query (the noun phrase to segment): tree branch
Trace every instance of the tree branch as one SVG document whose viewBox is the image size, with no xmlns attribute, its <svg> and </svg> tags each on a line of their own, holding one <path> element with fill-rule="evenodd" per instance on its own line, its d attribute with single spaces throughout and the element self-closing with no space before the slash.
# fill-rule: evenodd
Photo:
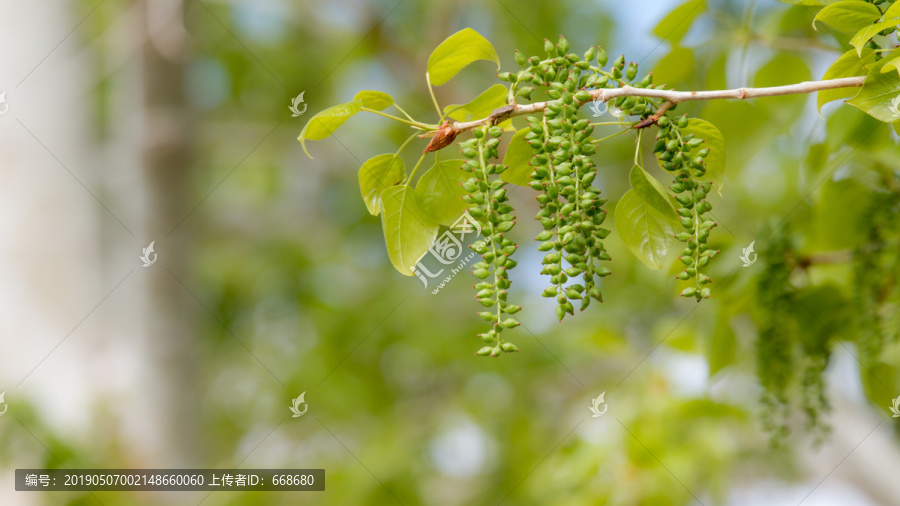
<svg viewBox="0 0 900 506">
<path fill-rule="evenodd" d="M 758 88 L 742 88 L 727 90 L 696 91 L 692 92 L 658 89 L 636 88 L 627 85 L 620 88 L 606 88 L 590 91 L 591 99 L 606 102 L 612 99 L 625 96 L 635 96 L 666 99 L 655 114 L 637 124 L 633 128 L 643 128 L 655 123 L 669 108 L 676 104 L 688 101 L 722 99 L 742 99 L 812 93 L 824 90 L 855 87 L 861 87 L 865 80 L 865 76 L 817 81 L 813 81 L 781 86 Z M 464 131 L 479 127 L 484 124 L 497 124 L 511 117 L 532 113 L 543 110 L 548 102 L 538 102 L 524 105 L 515 104 L 496 109 L 487 118 L 466 122 L 456 122 L 451 125 L 457 134 Z M 579 107 L 587 102 L 578 103 Z"/>
</svg>

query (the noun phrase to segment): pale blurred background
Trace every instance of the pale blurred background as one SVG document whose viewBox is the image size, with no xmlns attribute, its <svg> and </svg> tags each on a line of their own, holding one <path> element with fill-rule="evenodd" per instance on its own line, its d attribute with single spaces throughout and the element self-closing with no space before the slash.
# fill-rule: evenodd
<svg viewBox="0 0 900 506">
<path fill-rule="evenodd" d="M 605 303 L 557 325 L 551 300 L 542 299 L 537 254 L 523 246 L 510 296 L 526 307 L 516 341 L 522 353 L 494 360 L 473 358 L 480 326 L 467 275 L 460 275 L 436 296 L 391 269 L 378 219 L 365 212 L 355 171 L 370 156 L 394 150 L 408 132 L 382 118 L 357 116 L 329 140 L 309 144 L 314 161 L 304 156 L 295 138 L 311 115 L 366 88 L 387 91 L 414 116 L 434 121 L 423 75 L 430 50 L 455 31 L 471 26 L 493 42 L 507 70 L 514 68 L 513 50 L 539 55 L 543 39 L 565 34 L 577 53 L 596 43 L 662 74 L 680 90 L 819 78 L 840 49 L 834 38 L 810 31 L 811 12 L 777 3 L 711 0 L 676 48 L 650 31 L 679 1 L 328 2 L 177 0 L 4 2 L 0 15 L 0 86 L 9 108 L 0 118 L 0 383 L 9 411 L 0 418 L 0 505 L 86 504 L 587 504 L 874 505 L 900 502 L 900 446 L 885 404 L 864 394 L 851 329 L 842 330 L 827 371 L 831 433 L 818 447 L 799 421 L 783 447 L 771 451 L 760 417 L 753 345 L 758 325 L 749 288 L 765 266 L 736 272 L 739 250 L 787 215 L 800 236 L 811 230 L 822 180 L 840 163 L 850 172 L 874 153 L 896 171 L 897 139 L 887 125 L 864 137 L 874 124 L 857 110 L 832 105 L 818 118 L 813 97 L 684 108 L 719 125 L 729 144 L 727 198 L 716 200 L 721 291 L 698 307 L 678 297 L 671 275 L 675 254 L 661 272 L 650 272 L 610 236 L 613 276 L 604 281 Z M 326 492 L 286 493 L 15 493 L 14 468 L 325 468 Z M 600 150 L 601 186 L 613 202 L 625 189 L 633 147 L 624 135 Z M 464 103 L 495 82 L 490 64 L 477 64 L 437 91 L 441 104 Z M 813 164 L 806 152 L 836 130 L 842 132 L 829 155 Z M 512 200 L 523 219 L 537 212 L 529 190 L 517 190 Z M 609 412 L 591 419 L 589 401 L 605 390 Z M 305 391 L 309 412 L 291 419 L 290 400 Z M 526 247 L 538 227 L 521 218 L 517 240 Z M 302 91 L 309 111 L 293 119 L 287 106 Z M 711 355 L 709 343 L 723 334 L 732 347 L 724 356 Z M 146 269 L 138 257 L 152 240 L 159 260 Z M 841 150 L 860 141 L 859 153 Z"/>
</svg>

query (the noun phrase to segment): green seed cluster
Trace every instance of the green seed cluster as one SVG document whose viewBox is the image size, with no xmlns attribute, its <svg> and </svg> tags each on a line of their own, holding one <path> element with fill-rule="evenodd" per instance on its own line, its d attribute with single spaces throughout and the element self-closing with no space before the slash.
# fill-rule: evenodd
<svg viewBox="0 0 900 506">
<path fill-rule="evenodd" d="M 695 297 L 697 301 L 710 296 L 710 288 L 704 285 L 711 283 L 711 279 L 701 272 L 718 252 L 707 245 L 710 231 L 718 225 L 703 216 L 713 208 L 705 198 L 711 189 L 712 182 L 702 183 L 698 181 L 706 174 L 706 165 L 704 161 L 710 150 L 702 147 L 704 140 L 697 138 L 692 134 L 683 134 L 681 130 L 689 125 L 687 115 L 671 121 L 668 116 L 663 116 L 657 123 L 659 128 L 654 149 L 663 168 L 675 174 L 675 182 L 670 188 L 676 195 L 676 201 L 682 206 L 677 209 L 684 232 L 675 235 L 676 239 L 687 244 L 679 259 L 687 267 L 675 277 L 682 281 L 694 280 L 694 286 L 685 288 L 681 293 L 681 297 Z"/>
<path fill-rule="evenodd" d="M 608 61 L 608 55 L 602 47 L 590 47 L 580 58 L 577 54 L 569 53 L 569 42 L 561 35 L 557 45 L 545 39 L 544 46 L 547 56 L 544 60 L 536 56 L 526 57 L 516 50 L 515 57 L 516 61 L 523 69 L 517 73 L 502 73 L 497 76 L 502 80 L 510 82 L 510 100 L 518 96 L 529 100 L 537 87 L 543 88 L 551 100 L 558 101 L 562 98 L 567 88 L 574 86 L 576 105 L 581 105 L 592 100 L 586 90 L 628 85 L 635 88 L 654 89 L 652 73 L 646 75 L 638 81 L 638 65 L 632 62 L 626 66 L 624 54 L 615 59 L 609 70 L 604 69 Z M 661 100 L 644 97 L 617 97 L 610 102 L 628 115 L 646 118 L 655 112 Z M 566 84 L 571 80 L 572 85 Z"/>
<path fill-rule="evenodd" d="M 550 285 L 543 291 L 543 296 L 557 298 L 556 314 L 559 320 L 574 312 L 573 300 L 579 301 L 581 311 L 588 307 L 592 299 L 603 302 L 597 279 L 609 275 L 610 271 L 598 262 L 611 260 L 602 242 L 611 231 L 601 227 L 608 213 L 601 208 L 607 201 L 592 184 L 597 174 L 595 165 L 589 158 L 596 150 L 591 138 L 593 130 L 589 120 L 578 118 L 578 107 L 592 99 L 587 89 L 611 86 L 622 82 L 624 63 L 617 62 L 610 73 L 602 69 L 607 62 L 606 52 L 601 48 L 590 47 L 582 58 L 573 53 L 568 53 L 569 43 L 561 36 L 558 45 L 545 40 L 546 58 L 542 60 L 535 56 L 527 58 L 517 52 L 516 61 L 524 69 L 517 74 L 501 74 L 500 78 L 512 82 L 511 93 L 529 99 L 534 89 L 529 83 L 542 87 L 549 98 L 542 115 L 528 116 L 529 131 L 524 138 L 533 149 L 531 187 L 540 193 L 536 198 L 541 208 L 535 219 L 540 221 L 544 230 L 536 238 L 540 243 L 538 249 L 545 253 L 541 274 L 550 276 Z M 635 64 L 626 69 L 628 81 L 633 80 L 638 69 Z M 570 278 L 582 277 L 582 283 L 569 283 Z"/>
<path fill-rule="evenodd" d="M 540 242 L 539 251 L 546 252 L 541 273 L 550 276 L 551 285 L 544 290 L 543 297 L 556 297 L 558 304 L 556 310 L 558 319 L 562 320 L 566 314 L 574 314 L 574 306 L 570 300 L 580 300 L 580 310 L 587 308 L 592 298 L 602 302 L 602 294 L 594 279 L 611 274 L 609 270 L 594 262 L 610 259 L 602 241 L 611 231 L 601 227 L 608 213 L 601 208 L 607 200 L 599 198 L 600 190 L 591 185 L 596 175 L 595 165 L 588 157 L 595 147 L 587 141 L 592 130 L 587 120 L 577 120 L 576 107 L 572 105 L 572 90 L 566 90 L 558 110 L 549 107 L 543 117 L 529 116 L 529 131 L 525 138 L 531 144 L 534 154 L 531 164 L 533 168 L 531 187 L 540 192 L 536 198 L 541 208 L 536 217 L 544 229 L 536 238 Z M 582 275 L 584 284 L 575 283 L 566 285 L 569 279 Z M 563 259 L 570 266 L 564 269 Z"/>
<path fill-rule="evenodd" d="M 472 267 L 472 274 L 481 281 L 473 286 L 477 291 L 475 298 L 483 307 L 496 309 L 478 313 L 484 320 L 492 324 L 492 329 L 478 336 L 488 345 L 479 350 L 476 355 L 497 357 L 503 352 L 518 352 L 516 345 L 503 339 L 502 331 L 521 325 L 516 319 L 503 317 L 519 312 L 522 306 L 507 304 L 507 290 L 511 284 L 507 272 L 516 266 L 517 262 L 509 257 L 518 249 L 516 243 L 503 236 L 515 226 L 515 218 L 512 214 L 513 208 L 509 205 L 505 181 L 495 178 L 491 181 L 490 176 L 501 174 L 507 166 L 487 162 L 498 157 L 499 138 L 503 131 L 499 126 L 485 126 L 473 132 L 474 138 L 460 144 L 463 156 L 469 160 L 462 165 L 462 170 L 472 173 L 472 177 L 463 183 L 463 188 L 470 193 L 463 197 L 464 202 L 474 205 L 468 211 L 471 216 L 479 221 L 482 227 L 483 239 L 469 246 L 483 258 Z M 492 275 L 492 281 L 485 281 Z"/>
</svg>

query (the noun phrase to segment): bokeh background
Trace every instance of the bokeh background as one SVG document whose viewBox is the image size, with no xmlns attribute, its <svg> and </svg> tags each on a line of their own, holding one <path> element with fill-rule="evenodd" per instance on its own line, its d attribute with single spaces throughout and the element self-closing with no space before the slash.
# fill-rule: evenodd
<svg viewBox="0 0 900 506">
<path fill-rule="evenodd" d="M 767 317 L 753 287 L 768 268 L 763 261 L 743 269 L 738 255 L 753 240 L 760 251 L 773 230 L 788 226 L 807 254 L 845 250 L 871 175 L 900 169 L 896 134 L 854 108 L 832 103 L 817 115 L 814 96 L 681 105 L 720 127 L 728 145 L 726 196 L 712 198 L 718 223 L 713 298 L 700 304 L 677 297 L 675 254 L 660 272 L 649 271 L 612 236 L 608 241 L 614 275 L 603 280 L 605 302 L 558 325 L 552 300 L 543 299 L 537 251 L 521 247 L 511 297 L 525 307 L 515 341 L 522 352 L 494 359 L 474 357 L 481 325 L 467 273 L 456 277 L 435 296 L 393 269 L 386 254 L 380 221 L 366 212 L 355 173 L 366 158 L 395 150 L 409 130 L 377 116 L 359 114 L 327 140 L 308 143 L 313 159 L 306 158 L 295 138 L 311 115 L 368 88 L 388 91 L 414 117 L 435 121 L 423 74 L 430 50 L 455 31 L 471 26 L 493 42 L 507 70 L 514 68 L 513 50 L 541 55 L 542 40 L 564 34 L 578 53 L 596 43 L 682 90 L 785 84 L 820 77 L 846 44 L 827 30 L 812 31 L 813 9 L 770 1 L 710 0 L 667 34 L 653 29 L 679 1 L 443 1 L 43 0 L 3 3 L 0 21 L 0 88 L 10 109 L 0 117 L 0 387 L 9 409 L 0 419 L 0 505 L 311 504 L 664 504 L 795 505 L 896 504 L 900 499 L 900 448 L 887 405 L 899 392 L 866 387 L 845 305 L 851 277 L 847 266 L 825 265 L 800 273 L 808 286 L 832 283 L 834 298 L 810 309 L 832 347 L 825 375 L 831 407 L 826 435 L 804 429 L 802 416 L 792 417 L 792 432 L 773 448 L 756 375 L 755 340 Z M 14 468 L 325 468 L 325 493 L 15 493 Z M 598 184 L 614 203 L 627 188 L 634 139 L 626 134 L 601 145 Z M 493 66 L 482 61 L 435 91 L 441 104 L 464 103 L 495 82 Z M 512 195 L 520 219 L 538 211 L 527 188 Z M 539 225 L 523 218 L 513 235 L 528 246 Z M 288 406 L 303 391 L 310 410 L 292 419 Z M 593 419 L 587 406 L 605 391 L 607 414 Z M 159 261 L 145 269 L 138 257 L 153 240 Z M 301 91 L 309 110 L 295 119 L 287 108 Z"/>
</svg>

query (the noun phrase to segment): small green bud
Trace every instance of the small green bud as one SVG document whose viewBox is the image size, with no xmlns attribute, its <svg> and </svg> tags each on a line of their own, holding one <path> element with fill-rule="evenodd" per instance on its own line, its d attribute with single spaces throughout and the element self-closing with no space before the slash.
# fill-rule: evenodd
<svg viewBox="0 0 900 506">
<path fill-rule="evenodd" d="M 544 49 L 548 56 L 552 57 L 556 56 L 556 47 L 552 42 L 545 38 L 544 43 Z"/>
<path fill-rule="evenodd" d="M 524 54 L 518 50 L 515 50 L 514 57 L 517 64 L 523 67 L 526 65 L 526 60 L 527 60 Z"/>
<path fill-rule="evenodd" d="M 603 68 L 608 62 L 608 56 L 606 51 L 599 45 L 597 49 L 597 53 L 598 65 Z M 605 85 L 605 83 L 600 85 L 601 86 Z"/>
<path fill-rule="evenodd" d="M 636 64 L 632 62 L 628 66 L 626 72 L 626 78 L 630 81 L 635 79 L 637 75 L 638 68 L 637 64 Z"/>
<path fill-rule="evenodd" d="M 513 328 L 520 325 L 520 321 L 519 323 L 516 319 L 510 318 L 508 318 L 502 322 L 502 325 L 507 328 Z"/>
<path fill-rule="evenodd" d="M 693 287 L 688 287 L 683 290 L 680 295 L 683 297 L 693 297 L 697 293 L 697 289 Z"/>
<path fill-rule="evenodd" d="M 506 342 L 501 347 L 504 352 L 518 352 L 519 350 L 517 346 L 512 343 Z"/>
<path fill-rule="evenodd" d="M 590 46 L 588 50 L 584 53 L 584 57 L 583 59 L 587 62 L 591 62 L 594 58 L 596 54 L 596 52 L 594 46 Z"/>
<path fill-rule="evenodd" d="M 487 346 L 482 348 L 475 353 L 478 356 L 487 356 L 491 354 L 493 348 L 489 346 Z"/>
<path fill-rule="evenodd" d="M 561 35 L 560 35 L 558 44 L 557 45 L 558 50 L 559 48 L 558 54 L 563 55 L 564 55 L 568 52 L 569 48 L 569 42 Z"/>
</svg>

